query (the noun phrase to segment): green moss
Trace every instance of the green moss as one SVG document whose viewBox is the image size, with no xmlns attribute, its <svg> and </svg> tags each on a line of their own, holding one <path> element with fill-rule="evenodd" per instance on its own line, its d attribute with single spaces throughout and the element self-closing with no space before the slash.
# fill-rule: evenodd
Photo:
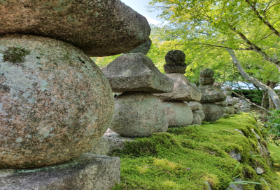
<svg viewBox="0 0 280 190">
<path fill-rule="evenodd" d="M 3 56 L 3 60 L 8 62 L 15 63 L 13 64 L 19 65 L 24 62 L 25 62 L 25 57 L 30 54 L 30 51 L 20 47 L 10 47 L 4 52 Z"/>
<path fill-rule="evenodd" d="M 264 183 L 261 178 L 265 179 L 273 190 L 277 187 L 277 182 L 274 178 L 276 175 L 267 164 L 267 160 L 259 155 L 257 139 L 251 129 L 260 134 L 259 130 L 256 126 L 256 121 L 248 114 L 241 114 L 227 119 L 223 118 L 213 123 L 206 123 L 200 126 L 191 126 L 180 128 L 171 128 L 165 133 L 155 134 L 147 138 L 140 138 L 133 142 L 128 142 L 123 150 L 115 150 L 112 155 L 121 157 L 121 183 L 112 188 L 116 190 L 127 189 L 187 189 L 198 190 L 207 189 L 207 182 L 211 185 L 212 189 L 226 189 L 234 179 L 234 176 L 240 175 L 239 177 L 246 181 L 250 181 Z M 234 172 L 234 168 L 240 163 L 229 155 L 232 150 L 242 155 L 241 163 Z M 264 189 L 265 185 L 248 184 L 242 189 Z M 265 169 L 265 174 L 257 175 L 254 169 L 257 165 Z M 240 129 L 246 136 L 242 135 L 234 129 Z"/>
</svg>

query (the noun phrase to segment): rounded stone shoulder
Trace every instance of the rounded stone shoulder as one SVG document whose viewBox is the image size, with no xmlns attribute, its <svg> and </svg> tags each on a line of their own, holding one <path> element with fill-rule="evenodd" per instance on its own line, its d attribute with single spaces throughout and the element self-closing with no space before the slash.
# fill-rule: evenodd
<svg viewBox="0 0 280 190">
<path fill-rule="evenodd" d="M 165 57 L 166 64 L 175 64 L 175 65 L 177 64 L 182 65 L 185 61 L 185 53 L 183 51 L 179 50 L 172 50 L 168 52 Z"/>
<path fill-rule="evenodd" d="M 205 77 L 212 78 L 214 75 L 214 71 L 212 69 L 206 68 L 207 69 L 202 69 L 200 72 L 200 77 Z"/>
<path fill-rule="evenodd" d="M 106 56 L 124 53 L 134 49 L 148 40 L 151 29 L 147 19 L 119 0 L 81 0 L 77 1 L 71 0 L 61 0 L 57 1 L 43 0 L 38 1 L 30 0 L 10 0 L 8 1 L 1 1 L 0 22 L 0 35 L 21 33 L 28 34 L 33 34 L 39 36 L 44 36 L 68 42 L 84 51 L 87 55 L 92 57 L 97 56 Z"/>
<path fill-rule="evenodd" d="M 127 92 L 120 95 L 115 98 L 115 110 L 113 116 L 113 120 L 111 124 L 110 129 L 124 137 L 144 137 L 152 135 L 153 133 L 162 132 L 166 132 L 168 125 L 166 117 L 165 110 L 161 102 L 154 96 L 150 93 L 140 92 Z"/>
<path fill-rule="evenodd" d="M 24 35 L 11 35 L 0 38 L 0 119 L 0 124 L 1 128 L 0 135 L 0 144 L 2 153 L 0 155 L 0 168 L 30 168 L 56 164 L 64 162 L 80 155 L 90 149 L 98 142 L 109 126 L 112 118 L 114 105 L 112 93 L 109 83 L 101 71 L 90 58 L 77 48 L 65 42 L 43 37 Z"/>
<path fill-rule="evenodd" d="M 184 62 L 183 64 L 165 64 L 164 67 L 164 71 L 168 74 L 172 73 L 176 73 L 185 74 L 187 66 Z"/>
</svg>

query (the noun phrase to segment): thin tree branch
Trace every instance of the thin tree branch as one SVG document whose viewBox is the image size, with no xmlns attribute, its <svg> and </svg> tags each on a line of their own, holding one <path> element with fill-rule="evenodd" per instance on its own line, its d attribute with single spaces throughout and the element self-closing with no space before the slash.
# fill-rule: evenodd
<svg viewBox="0 0 280 190">
<path fill-rule="evenodd" d="M 241 95 L 233 91 L 232 90 L 233 94 L 234 94 L 240 98 L 244 99 L 246 101 L 250 104 L 264 110 L 268 112 L 270 111 L 266 109 L 265 108 L 254 103 L 249 100 L 243 95 Z"/>
<path fill-rule="evenodd" d="M 262 50 L 261 48 L 254 44 L 242 33 L 236 30 L 236 28 L 230 27 L 230 29 L 240 36 L 240 38 L 248 44 L 252 50 L 262 55 L 265 60 L 266 58 L 266 60 L 279 66 L 280 65 L 280 61 L 279 61 L 276 59 L 274 59 L 269 56 L 263 51 Z"/>
<path fill-rule="evenodd" d="M 268 26 L 271 31 L 279 37 L 280 37 L 280 35 L 279 31 L 278 31 L 271 25 L 269 21 L 263 18 L 257 10 L 255 4 L 253 4 L 249 1 L 251 0 L 245 0 L 250 6 L 255 13 L 258 18 L 267 26 Z"/>
<path fill-rule="evenodd" d="M 232 58 L 233 61 L 237 68 L 240 73 L 246 80 L 262 89 L 265 92 L 267 92 L 273 101 L 275 105 L 277 110 L 280 110 L 280 101 L 279 97 L 275 92 L 275 91 L 268 86 L 264 84 L 256 79 L 250 76 L 244 71 L 235 54 L 235 52 L 231 49 L 227 49 L 228 52 Z"/>
</svg>

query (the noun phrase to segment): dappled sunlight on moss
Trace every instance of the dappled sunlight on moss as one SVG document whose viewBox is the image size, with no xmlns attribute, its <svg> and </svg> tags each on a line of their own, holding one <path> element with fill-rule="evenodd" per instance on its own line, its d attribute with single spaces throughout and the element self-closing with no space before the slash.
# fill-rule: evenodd
<svg viewBox="0 0 280 190">
<path fill-rule="evenodd" d="M 233 180 L 233 177 L 239 175 L 239 177 L 246 181 L 261 182 L 260 178 L 265 179 L 268 183 L 272 185 L 272 189 L 277 186 L 276 175 L 267 164 L 266 160 L 259 155 L 257 139 L 251 129 L 261 136 L 261 134 L 256 124 L 255 119 L 248 114 L 238 114 L 233 117 L 220 119 L 214 123 L 206 123 L 200 126 L 191 126 L 180 128 L 169 128 L 168 132 L 155 134 L 150 137 L 137 139 L 135 142 L 128 142 L 123 150 L 114 150 L 113 156 L 121 156 L 121 184 L 116 185 L 114 189 L 181 189 L 183 190 L 188 189 L 196 190 L 207 189 L 207 182 L 210 184 L 212 189 L 226 189 Z M 232 149 L 237 153 L 241 153 L 242 158 L 240 164 L 233 174 L 233 171 L 239 162 L 230 156 Z M 252 184 L 244 185 L 244 189 L 261 189 L 260 185 Z M 262 167 L 266 172 L 260 176 L 256 174 L 254 167 Z M 244 133 L 244 136 L 234 129 L 238 129 Z"/>
</svg>

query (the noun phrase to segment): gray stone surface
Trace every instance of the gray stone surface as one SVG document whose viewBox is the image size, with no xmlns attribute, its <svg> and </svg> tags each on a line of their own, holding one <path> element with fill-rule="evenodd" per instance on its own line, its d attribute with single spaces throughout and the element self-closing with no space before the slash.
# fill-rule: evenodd
<svg viewBox="0 0 280 190">
<path fill-rule="evenodd" d="M 148 53 L 152 44 L 152 42 L 150 38 L 149 37 L 149 41 L 148 39 L 147 41 L 136 48 L 128 52 L 129 53 L 143 53 L 145 55 Z"/>
<path fill-rule="evenodd" d="M 203 78 L 213 78 L 214 74 L 214 71 L 212 69 L 206 68 L 207 69 L 202 69 L 200 72 L 200 77 Z"/>
<path fill-rule="evenodd" d="M 255 167 L 255 170 L 258 175 L 260 175 L 264 173 L 265 171 L 260 167 Z"/>
<path fill-rule="evenodd" d="M 229 154 L 232 158 L 238 160 L 236 161 L 241 161 L 242 157 L 241 158 L 241 153 L 237 153 L 235 150 L 231 150 L 231 152 Z"/>
<path fill-rule="evenodd" d="M 156 96 L 160 99 L 166 101 L 199 101 L 201 98 L 201 94 L 199 90 L 196 86 L 196 85 L 189 82 L 187 78 L 187 77 L 182 74 L 176 73 L 172 73 L 174 74 L 166 74 L 166 76 L 173 80 L 174 84 L 174 87 L 172 92 L 160 94 L 153 94 Z"/>
<path fill-rule="evenodd" d="M 196 110 L 192 112 L 195 113 L 199 115 L 202 120 L 203 121 L 205 117 L 205 115 L 203 111 L 204 110 Z"/>
<path fill-rule="evenodd" d="M 156 93 L 169 92 L 173 90 L 173 81 L 169 78 L 164 75 L 156 68 L 151 59 L 150 59 L 141 53 L 131 53 L 127 54 L 124 54 L 117 58 L 106 67 L 107 68 L 101 69 L 107 78 L 114 92 L 140 91 Z"/>
<path fill-rule="evenodd" d="M 41 168 L 31 169 L 26 169 L 0 170 L 0 190 L 69 190 L 110 190 L 114 186 L 115 182 L 120 183 L 120 159 L 117 157 L 110 157 L 84 153 L 79 157 L 72 161 L 67 163 L 51 166 Z"/>
<path fill-rule="evenodd" d="M 254 129 L 251 129 L 251 130 L 255 135 L 258 140 L 261 140 L 261 137 L 256 133 Z"/>
<path fill-rule="evenodd" d="M 241 184 L 234 183 L 236 184 L 231 184 L 228 186 L 232 189 L 229 190 L 243 190 L 243 185 Z M 241 178 L 236 178 L 235 177 L 234 182 L 243 181 Z"/>
<path fill-rule="evenodd" d="M 204 103 L 202 104 L 203 110 L 203 111 L 205 115 L 204 121 L 215 121 L 222 117 L 223 117 L 224 111 L 223 113 L 223 109 L 219 106 L 214 104 L 208 103 Z"/>
<path fill-rule="evenodd" d="M 166 64 L 171 64 L 180 65 L 184 63 L 185 63 L 185 53 L 183 51 L 179 50 L 172 50 L 168 52 L 165 57 Z"/>
<path fill-rule="evenodd" d="M 104 75 L 99 68 L 93 61 L 80 50 L 68 43 L 44 37 L 40 37 L 27 35 L 10 35 L 12 36 L 0 37 L 0 124 L 1 128 L 0 135 L 0 168 L 23 168 L 38 167 L 65 162 L 91 149 L 100 139 L 111 123 L 114 107 L 113 94 L 110 86 Z"/>
<path fill-rule="evenodd" d="M 168 125 L 166 117 L 165 110 L 161 102 L 155 97 L 152 94 L 143 92 L 127 92 L 120 95 L 115 98 L 115 110 L 113 116 L 113 120 L 110 129 L 122 136 L 129 137 L 143 137 L 152 135 L 152 133 L 163 132 L 167 132 Z"/>
<path fill-rule="evenodd" d="M 88 56 L 105 56 L 128 52 L 147 41 L 151 30 L 146 18 L 127 6 L 119 0 L 110 0 L 103 1 L 99 0 L 59 1 L 39 0 L 41 1 L 25 0 L 11 0 L 7 1 L 1 1 L 0 8 L 0 35 L 13 33 L 20 34 L 31 34 L 39 36 L 44 36 L 68 42 L 84 51 Z"/>
<path fill-rule="evenodd" d="M 187 103 L 192 110 L 193 111 L 198 110 L 202 110 L 202 105 L 198 102 L 192 101 Z"/>
<path fill-rule="evenodd" d="M 235 114 L 235 110 L 233 106 L 227 106 L 226 108 L 225 106 L 226 112 L 226 113 L 230 115 L 234 115 Z"/>
<path fill-rule="evenodd" d="M 202 119 L 200 115 L 201 114 L 199 114 L 194 111 L 193 114 L 193 120 L 191 124 L 192 125 L 201 125 L 202 121 Z"/>
<path fill-rule="evenodd" d="M 115 149 L 122 149 L 125 147 L 125 143 L 127 142 L 134 141 L 133 139 L 125 137 L 123 137 L 109 129 L 108 129 L 100 141 L 97 145 L 95 145 L 93 149 L 89 151 L 91 153 L 103 155 L 107 155 L 111 153 Z"/>
<path fill-rule="evenodd" d="M 164 65 L 164 69 L 167 74 L 172 73 L 179 73 L 184 74 L 187 66 L 185 63 L 185 53 L 183 51 L 179 50 L 172 50 L 168 52 L 165 57 L 166 64 Z"/>
<path fill-rule="evenodd" d="M 189 125 L 192 124 L 193 118 L 193 114 L 191 108 L 186 103 L 182 102 L 162 102 L 166 112 L 167 121 L 168 123 L 168 127 L 184 127 Z"/>
<path fill-rule="evenodd" d="M 226 97 L 221 90 L 214 88 L 213 85 L 203 85 L 205 86 L 200 86 L 198 87 L 201 92 L 201 98 L 200 102 L 204 103 L 208 103 L 221 102 L 225 100 L 226 98 Z"/>
</svg>

